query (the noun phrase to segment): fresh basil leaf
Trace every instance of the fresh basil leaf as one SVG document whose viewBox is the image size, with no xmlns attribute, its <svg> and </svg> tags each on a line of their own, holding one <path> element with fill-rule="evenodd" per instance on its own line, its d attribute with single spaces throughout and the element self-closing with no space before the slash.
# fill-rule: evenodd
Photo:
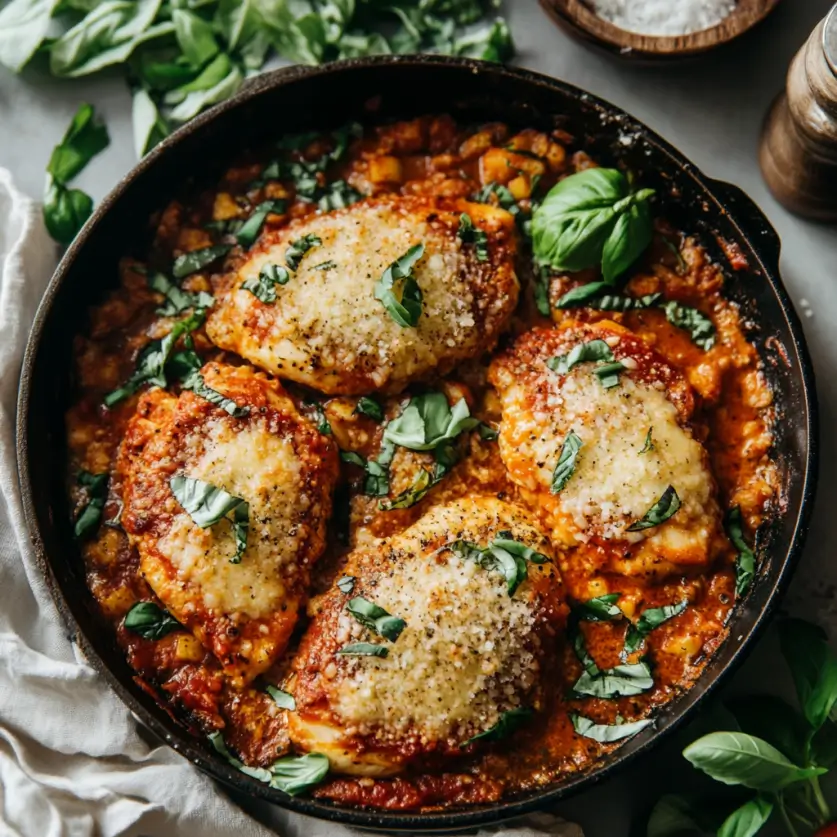
<svg viewBox="0 0 837 837">
<path fill-rule="evenodd" d="M 596 675 L 592 675 L 584 671 L 573 686 L 573 692 L 578 695 L 582 695 L 606 699 L 611 699 L 641 694 L 653 688 L 654 682 L 650 668 L 645 661 L 633 664 L 622 664 L 610 669 L 602 670 Z"/>
<path fill-rule="evenodd" d="M 679 496 L 673 486 L 668 486 L 659 499 L 643 516 L 640 520 L 633 522 L 625 531 L 632 532 L 640 531 L 660 525 L 672 517 L 680 507 L 681 503 Z"/>
<path fill-rule="evenodd" d="M 77 483 L 87 489 L 87 502 L 76 519 L 74 526 L 74 535 L 77 539 L 81 539 L 97 528 L 100 522 L 108 494 L 107 489 L 108 477 L 107 473 L 94 474 L 85 470 L 80 470 L 77 475 Z"/>
<path fill-rule="evenodd" d="M 473 58 L 500 63 L 508 62 L 515 55 L 515 47 L 508 24 L 502 18 L 497 18 L 491 26 L 484 27 L 468 35 L 454 41 L 452 51 L 455 55 L 463 55 Z"/>
<path fill-rule="evenodd" d="M 741 597 L 749 589 L 755 576 L 756 566 L 756 556 L 744 539 L 743 526 L 740 507 L 736 505 L 727 512 L 725 520 L 725 526 L 728 537 L 738 552 L 735 565 L 736 575 L 736 596 Z"/>
<path fill-rule="evenodd" d="M 214 302 L 214 297 L 204 292 L 195 293 L 184 291 L 163 274 L 155 271 L 150 271 L 147 275 L 147 284 L 153 290 L 164 295 L 166 299 L 165 304 L 157 309 L 157 313 L 166 316 L 182 313 L 190 308 L 201 309 L 211 306 Z"/>
<path fill-rule="evenodd" d="M 313 270 L 329 270 L 337 267 L 337 263 L 332 260 L 327 260 L 312 267 Z"/>
<path fill-rule="evenodd" d="M 730 699 L 724 703 L 743 732 L 764 740 L 780 751 L 788 759 L 797 763 L 804 763 L 808 761 L 805 744 L 810 734 L 810 727 L 799 712 L 778 696 L 763 694 Z"/>
<path fill-rule="evenodd" d="M 459 746 L 464 748 L 477 741 L 498 741 L 509 737 L 527 720 L 533 715 L 533 710 L 528 707 L 520 707 L 501 712 L 498 721 L 488 729 L 471 737 Z"/>
<path fill-rule="evenodd" d="M 241 772 L 258 780 L 266 784 L 270 783 L 271 777 L 271 773 L 269 769 L 254 767 L 250 767 L 245 765 L 231 754 L 225 743 L 221 732 L 217 731 L 208 735 L 208 738 L 216 751 L 224 757 L 230 764 Z"/>
<path fill-rule="evenodd" d="M 547 268 L 536 269 L 536 274 L 533 279 L 533 296 L 536 307 L 538 311 L 542 316 L 548 317 L 552 314 L 549 299 L 549 295 L 551 280 L 551 271 Z"/>
<path fill-rule="evenodd" d="M 830 768 L 837 762 L 837 723 L 828 719 L 814 734 L 810 742 L 810 761 L 818 766 Z"/>
<path fill-rule="evenodd" d="M 435 484 L 429 471 L 420 468 L 414 477 L 412 485 L 393 498 L 379 501 L 378 508 L 383 511 L 410 508 L 422 499 Z"/>
<path fill-rule="evenodd" d="M 368 496 L 383 497 L 389 493 L 389 478 L 388 469 L 389 461 L 384 462 L 380 456 L 378 460 L 364 460 L 358 453 L 341 451 L 340 456 L 343 461 L 356 465 L 364 469 L 366 476 L 363 486 L 363 493 Z"/>
<path fill-rule="evenodd" d="M 175 345 L 180 338 L 189 334 L 203 324 L 205 317 L 204 309 L 198 309 L 187 318 L 176 323 L 169 334 L 160 340 L 153 340 L 140 352 L 134 373 L 123 386 L 104 396 L 103 403 L 109 408 L 134 393 L 145 384 L 162 387 L 167 385 L 165 369 Z"/>
<path fill-rule="evenodd" d="M 49 29 L 51 17 L 59 4 L 59 0 L 12 0 L 0 12 L 0 63 L 14 72 L 19 73 L 35 53 L 46 37 Z"/>
<path fill-rule="evenodd" d="M 616 604 L 621 596 L 621 592 L 602 595 L 578 604 L 574 609 L 574 613 L 581 619 L 588 621 L 611 621 L 623 618 L 624 614 Z"/>
<path fill-rule="evenodd" d="M 149 640 L 158 640 L 175 630 L 182 629 L 182 625 L 166 611 L 154 603 L 148 601 L 135 603 L 126 614 L 124 621 L 125 628 Z"/>
<path fill-rule="evenodd" d="M 636 623 L 629 624 L 623 649 L 623 656 L 629 656 L 638 650 L 647 636 L 656 628 L 668 620 L 677 616 L 684 612 L 688 605 L 688 601 L 684 600 L 676 604 L 647 609 L 643 611 Z"/>
<path fill-rule="evenodd" d="M 510 533 L 503 532 L 484 548 L 466 540 L 457 540 L 445 545 L 446 548 L 464 560 L 472 560 L 488 571 L 498 572 L 505 579 L 509 596 L 513 596 L 517 589 L 528 577 L 527 560 L 540 564 L 548 560 L 545 556 L 513 540 Z"/>
<path fill-rule="evenodd" d="M 362 396 L 358 400 L 354 413 L 362 415 L 372 419 L 377 422 L 382 422 L 384 417 L 383 408 L 381 404 L 372 397 Z"/>
<path fill-rule="evenodd" d="M 638 208 L 654 194 L 652 190 L 631 191 L 627 178 L 616 169 L 593 168 L 565 177 L 552 188 L 532 215 L 533 250 L 536 260 L 557 270 L 574 272 L 602 264 L 604 280 L 611 284 L 650 243 L 652 232 L 648 210 Z"/>
<path fill-rule="evenodd" d="M 320 402 L 311 400 L 305 403 L 312 411 L 314 415 L 314 420 L 317 430 L 323 435 L 332 435 L 332 429 L 324 410 L 323 406 Z"/>
<path fill-rule="evenodd" d="M 772 814 L 774 803 L 769 799 L 762 797 L 756 797 L 743 805 L 730 814 L 717 832 L 717 837 L 751 837 L 760 831 Z"/>
<path fill-rule="evenodd" d="M 831 650 L 824 631 L 816 625 L 800 619 L 786 619 L 779 623 L 779 636 L 781 649 L 792 675 L 801 707 L 806 718 L 813 729 L 819 729 L 829 717 L 837 700 L 837 658 Z"/>
<path fill-rule="evenodd" d="M 709 833 L 715 833 L 717 829 L 713 827 L 705 827 L 702 807 L 698 808 L 687 799 L 680 795 L 666 794 L 661 797 L 653 808 L 648 821 L 645 837 L 704 837 Z"/>
<path fill-rule="evenodd" d="M 169 97 L 182 99 L 169 113 L 170 120 L 184 124 L 203 110 L 212 105 L 228 99 L 236 93 L 243 83 L 244 77 L 237 66 L 231 64 L 227 73 L 214 84 L 207 87 L 208 75 L 215 65 L 215 61 L 226 57 L 222 52 L 197 79 L 172 91 L 165 96 L 168 101 Z M 200 85 L 200 89 L 189 89 Z"/>
<path fill-rule="evenodd" d="M 488 237 L 486 232 L 474 226 L 470 216 L 466 213 L 462 213 L 460 216 L 459 226 L 457 234 L 461 241 L 466 244 L 473 244 L 477 260 L 483 262 L 488 261 L 489 257 L 488 246 Z"/>
<path fill-rule="evenodd" d="M 299 265 L 302 259 L 308 251 L 314 247 L 322 244 L 322 240 L 316 234 L 308 234 L 291 242 L 285 253 L 285 260 L 288 267 L 294 271 L 298 270 Z"/>
<path fill-rule="evenodd" d="M 702 737 L 688 746 L 683 752 L 683 756 L 693 765 L 717 781 L 730 785 L 740 785 L 765 792 L 776 792 L 793 783 L 805 780 L 828 772 L 822 768 L 802 768 L 792 763 L 774 747 L 760 739 L 741 732 L 716 732 Z"/>
<path fill-rule="evenodd" d="M 185 58 L 195 67 L 202 67 L 219 53 L 219 47 L 211 24 L 189 10 L 182 8 L 173 8 L 172 13 L 172 19 L 175 29 L 175 35 L 179 46 Z"/>
<path fill-rule="evenodd" d="M 190 390 L 199 396 L 223 409 L 232 417 L 239 418 L 249 415 L 250 410 L 249 406 L 241 407 L 233 400 L 214 389 L 206 385 L 203 375 L 199 372 L 191 372 L 181 383 L 182 388 Z"/>
<path fill-rule="evenodd" d="M 268 214 L 284 214 L 286 207 L 285 201 L 279 200 L 269 200 L 260 203 L 236 234 L 236 239 L 242 247 L 249 248 L 257 239 Z"/>
<path fill-rule="evenodd" d="M 581 438 L 571 429 L 566 436 L 557 462 L 552 475 L 551 494 L 557 494 L 566 487 L 575 470 L 579 453 L 583 445 Z"/>
<path fill-rule="evenodd" d="M 556 308 L 565 309 L 580 307 L 587 307 L 599 310 L 618 311 L 622 312 L 647 308 L 656 306 L 662 298 L 662 293 L 649 294 L 641 297 L 630 297 L 612 293 L 612 286 L 608 283 L 603 281 L 584 284 L 572 289 L 561 297 L 556 303 Z"/>
<path fill-rule="evenodd" d="M 355 597 L 347 603 L 346 608 L 351 615 L 364 626 L 379 635 L 393 642 L 397 640 L 408 624 L 402 619 L 391 615 L 384 609 L 362 597 Z"/>
<path fill-rule="evenodd" d="M 132 106 L 132 119 L 134 143 L 134 147 L 137 158 L 141 159 L 146 154 L 169 134 L 169 130 L 154 101 L 145 89 L 138 87 L 133 91 Z"/>
<path fill-rule="evenodd" d="M 43 215 L 46 228 L 50 235 L 56 242 L 67 245 L 71 243 L 93 211 L 93 202 L 89 195 L 78 189 L 71 189 L 61 184 L 52 182 L 48 179 L 43 208 Z"/>
<path fill-rule="evenodd" d="M 263 14 L 268 12 L 270 4 L 264 4 L 251 0 L 220 0 L 215 17 L 215 24 L 231 50 L 238 54 L 247 68 L 253 70 L 261 69 L 269 46 L 269 36 L 266 30 Z"/>
<path fill-rule="evenodd" d="M 563 309 L 586 306 L 590 304 L 590 302 L 603 294 L 607 294 L 613 287 L 608 283 L 603 281 L 595 281 L 580 285 L 572 289 L 560 297 L 555 306 L 556 308 Z"/>
<path fill-rule="evenodd" d="M 358 191 L 351 186 L 344 180 L 336 180 L 326 185 L 319 195 L 317 199 L 318 208 L 320 212 L 327 212 L 347 207 L 361 200 L 364 196 Z"/>
<path fill-rule="evenodd" d="M 264 264 L 260 270 L 258 277 L 245 280 L 239 287 L 243 290 L 247 290 L 263 303 L 268 304 L 274 304 L 277 299 L 276 285 L 286 285 L 290 279 L 290 275 L 285 267 L 273 264 Z"/>
<path fill-rule="evenodd" d="M 577 365 L 584 362 L 597 362 L 601 363 L 614 361 L 614 357 L 610 347 L 603 339 L 595 339 L 576 345 L 568 354 L 550 358 L 546 363 L 549 369 L 560 374 L 567 374 Z"/>
<path fill-rule="evenodd" d="M 605 281 L 611 284 L 639 258 L 653 238 L 653 223 L 647 198 L 654 194 L 653 190 L 642 190 L 636 194 L 636 202 L 619 216 L 610 234 L 604 243 L 602 254 L 602 274 Z"/>
<path fill-rule="evenodd" d="M 335 583 L 339 590 L 345 594 L 351 594 L 355 586 L 356 578 L 352 576 L 343 576 Z"/>
<path fill-rule="evenodd" d="M 571 713 L 569 717 L 576 733 L 582 736 L 604 744 L 611 743 L 633 736 L 653 723 L 653 719 L 648 719 L 611 725 L 607 724 L 598 724 L 594 721 L 578 714 Z"/>
<path fill-rule="evenodd" d="M 222 52 L 217 55 L 199 74 L 180 85 L 165 92 L 164 103 L 170 106 L 183 104 L 191 93 L 204 93 L 215 88 L 226 80 L 230 73 L 235 69 L 229 55 Z"/>
<path fill-rule="evenodd" d="M 268 685 L 266 689 L 267 693 L 271 696 L 276 704 L 281 708 L 291 711 L 296 711 L 296 702 L 294 696 L 287 692 L 272 685 Z"/>
<path fill-rule="evenodd" d="M 400 415 L 389 423 L 384 432 L 384 440 L 415 451 L 431 450 L 446 442 L 452 441 L 463 432 L 468 432 L 479 425 L 479 420 L 470 416 L 470 412 L 466 400 L 461 399 L 451 408 L 445 395 L 440 392 L 429 392 L 412 398 Z"/>
<path fill-rule="evenodd" d="M 62 140 L 53 150 L 46 171 L 56 183 L 65 184 L 82 171 L 90 160 L 109 145 L 109 137 L 107 129 L 96 117 L 94 107 L 88 104 L 81 104 L 76 112 Z"/>
<path fill-rule="evenodd" d="M 653 428 L 650 427 L 647 432 L 643 446 L 638 453 L 643 454 L 649 452 L 653 452 L 655 449 L 652 437 Z"/>
<path fill-rule="evenodd" d="M 628 368 L 620 361 L 613 361 L 613 362 L 598 365 L 593 371 L 594 375 L 598 378 L 605 390 L 619 385 L 619 375 Z"/>
<path fill-rule="evenodd" d="M 173 276 L 177 279 L 181 279 L 202 270 L 230 251 L 231 245 L 216 245 L 184 253 L 175 259 L 172 269 Z"/>
<path fill-rule="evenodd" d="M 241 228 L 245 222 L 242 219 L 236 218 L 227 219 L 209 222 L 203 228 L 220 236 L 226 236 L 235 235 Z"/>
<path fill-rule="evenodd" d="M 422 242 L 410 248 L 387 268 L 375 286 L 374 297 L 381 302 L 393 320 L 401 327 L 416 327 L 422 312 L 422 292 L 413 275 L 413 269 L 418 260 L 423 256 L 425 247 Z"/>
<path fill-rule="evenodd" d="M 499 533 L 492 541 L 490 545 L 504 550 L 514 556 L 536 564 L 544 564 L 549 562 L 549 559 L 543 554 L 522 543 L 515 541 L 510 531 L 504 531 Z"/>
<path fill-rule="evenodd" d="M 338 655 L 347 656 L 371 656 L 385 658 L 389 655 L 389 651 L 387 647 L 370 643 L 360 642 L 350 643 L 344 646 L 336 652 Z"/>
<path fill-rule="evenodd" d="M 709 350 L 714 346 L 716 337 L 716 330 L 714 325 L 708 317 L 698 310 L 671 300 L 659 306 L 665 313 L 667 320 L 674 326 L 688 331 L 692 342 L 705 351 Z"/>
</svg>

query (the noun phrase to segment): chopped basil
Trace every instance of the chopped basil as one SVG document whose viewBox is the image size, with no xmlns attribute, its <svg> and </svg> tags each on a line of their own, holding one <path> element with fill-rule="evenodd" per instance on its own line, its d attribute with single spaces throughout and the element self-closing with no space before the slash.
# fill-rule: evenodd
<svg viewBox="0 0 837 837">
<path fill-rule="evenodd" d="M 336 583 L 336 585 L 340 591 L 347 595 L 352 593 L 356 580 L 356 578 L 352 576 L 342 576 Z"/>
<path fill-rule="evenodd" d="M 337 267 L 337 263 L 332 260 L 329 260 L 313 266 L 312 270 L 328 270 Z"/>
<path fill-rule="evenodd" d="M 220 236 L 234 235 L 240 230 L 245 221 L 236 217 L 227 219 L 209 222 L 203 228 Z"/>
<path fill-rule="evenodd" d="M 644 610 L 636 623 L 629 624 L 626 634 L 622 655 L 626 657 L 636 652 L 641 646 L 645 638 L 656 628 L 668 620 L 677 616 L 684 612 L 689 602 L 685 600 L 675 604 Z"/>
<path fill-rule="evenodd" d="M 668 486 L 659 499 L 644 515 L 640 520 L 631 524 L 625 531 L 632 532 L 641 531 L 661 524 L 673 516 L 681 506 L 681 501 L 673 486 Z"/>
<path fill-rule="evenodd" d="M 279 200 L 268 200 L 259 204 L 235 235 L 238 242 L 242 247 L 249 248 L 256 240 L 266 219 L 269 214 L 284 214 L 286 207 L 285 201 Z"/>
<path fill-rule="evenodd" d="M 274 304 L 277 298 L 276 286 L 287 284 L 291 276 L 286 268 L 275 264 L 265 264 L 261 267 L 258 277 L 245 280 L 240 287 L 244 290 L 249 291 L 261 301 L 266 304 Z"/>
<path fill-rule="evenodd" d="M 501 712 L 498 721 L 490 728 L 468 739 L 459 746 L 463 748 L 479 740 L 488 741 L 496 741 L 506 738 L 513 733 L 527 720 L 533 715 L 533 709 L 526 707 L 520 707 Z"/>
<path fill-rule="evenodd" d="M 479 203 L 488 204 L 493 204 L 492 197 L 496 199 L 496 204 L 507 211 L 514 216 L 519 224 L 520 218 L 524 215 L 508 187 L 494 181 L 483 186 L 481 190 L 472 196 L 472 200 Z"/>
<path fill-rule="evenodd" d="M 614 362 L 602 364 L 598 366 L 593 370 L 594 374 L 598 377 L 603 387 L 608 389 L 619 385 L 619 374 L 625 371 L 627 367 L 620 361 L 614 361 Z"/>
<path fill-rule="evenodd" d="M 170 316 L 181 313 L 190 308 L 200 309 L 207 308 L 214 304 L 214 298 L 209 294 L 202 291 L 197 294 L 183 290 L 162 273 L 152 271 L 147 274 L 147 284 L 153 290 L 164 295 L 166 299 L 165 305 L 157 309 L 157 313 L 166 316 Z"/>
<path fill-rule="evenodd" d="M 372 419 L 377 422 L 383 421 L 384 415 L 382 406 L 378 401 L 371 397 L 365 396 L 361 396 L 358 400 L 354 413 L 362 415 Z"/>
<path fill-rule="evenodd" d="M 597 362 L 601 363 L 614 361 L 614 357 L 610 347 L 603 339 L 595 339 L 576 345 L 568 354 L 550 358 L 546 363 L 549 369 L 560 374 L 567 374 L 577 365 L 584 362 Z"/>
<path fill-rule="evenodd" d="M 310 401 L 305 403 L 312 411 L 316 429 L 323 435 L 331 436 L 333 431 L 326 415 L 322 403 L 315 401 Z"/>
<path fill-rule="evenodd" d="M 579 453 L 583 445 L 581 438 L 571 429 L 564 440 L 559 458 L 553 471 L 551 487 L 551 494 L 558 494 L 567 484 L 574 473 Z"/>
<path fill-rule="evenodd" d="M 581 603 L 574 609 L 574 613 L 581 619 L 587 621 L 611 621 L 622 618 L 624 614 L 616 604 L 621 597 L 622 593 L 612 593 L 599 596 Z"/>
<path fill-rule="evenodd" d="M 662 240 L 663 245 L 672 252 L 678 262 L 678 266 L 676 271 L 680 276 L 687 272 L 688 266 L 679 247 L 667 238 L 663 237 Z"/>
<path fill-rule="evenodd" d="M 483 262 L 488 261 L 489 257 L 488 248 L 488 237 L 486 232 L 474 226 L 470 216 L 466 213 L 462 213 L 460 216 L 459 226 L 457 235 L 463 243 L 470 244 L 474 244 L 477 260 Z"/>
<path fill-rule="evenodd" d="M 356 465 L 364 470 L 366 475 L 363 486 L 363 494 L 375 497 L 385 497 L 389 491 L 389 476 L 388 469 L 391 459 L 391 452 L 394 451 L 394 446 L 389 446 L 385 452 L 382 448 L 382 453 L 377 460 L 366 460 L 357 453 L 341 451 L 340 456 L 343 461 Z M 383 453 L 389 453 L 389 458 L 385 457 Z"/>
<path fill-rule="evenodd" d="M 384 439 L 398 445 L 416 451 L 425 451 L 434 449 L 442 443 L 452 441 L 460 434 L 471 430 L 479 425 L 479 420 L 470 416 L 468 405 L 463 397 L 451 408 L 445 395 L 440 392 L 429 392 L 417 396 L 413 396 L 401 414 L 388 424 L 384 432 Z"/>
<path fill-rule="evenodd" d="M 578 307 L 587 307 L 599 310 L 624 311 L 648 308 L 657 305 L 662 298 L 662 294 L 658 293 L 651 294 L 640 297 L 630 297 L 612 293 L 612 285 L 606 282 L 601 281 L 588 283 L 577 287 L 564 294 L 556 303 L 556 308 L 564 309 Z"/>
<path fill-rule="evenodd" d="M 287 692 L 272 685 L 268 685 L 266 691 L 273 699 L 276 704 L 281 708 L 292 711 L 296 710 L 296 702 L 294 696 Z"/>
<path fill-rule="evenodd" d="M 387 268 L 374 288 L 374 297 L 381 302 L 392 319 L 402 327 L 416 327 L 422 312 L 422 292 L 413 275 L 413 268 L 424 253 L 425 247 L 422 242 L 410 248 Z"/>
<path fill-rule="evenodd" d="M 300 756 L 288 756 L 280 758 L 267 768 L 249 767 L 233 756 L 226 746 L 221 732 L 214 732 L 208 736 L 215 750 L 220 754 L 234 767 L 243 773 L 259 780 L 273 788 L 284 792 L 291 796 L 295 796 L 305 792 L 322 781 L 328 773 L 330 765 L 327 756 L 317 753 L 310 753 Z"/>
<path fill-rule="evenodd" d="M 388 656 L 389 652 L 388 648 L 384 646 L 371 643 L 359 642 L 348 644 L 339 649 L 336 653 L 343 656 L 372 656 L 384 658 Z"/>
<path fill-rule="evenodd" d="M 537 271 L 537 275 L 534 277 L 533 294 L 536 307 L 539 313 L 544 316 L 549 317 L 551 313 L 549 299 L 549 293 L 551 281 L 551 271 L 545 267 Z"/>
<path fill-rule="evenodd" d="M 125 617 L 124 624 L 125 628 L 149 640 L 158 640 L 175 630 L 181 629 L 182 625 L 166 611 L 153 602 L 138 602 L 131 607 Z"/>
<path fill-rule="evenodd" d="M 740 506 L 735 506 L 726 513 L 725 526 L 728 537 L 738 551 L 735 567 L 736 573 L 736 595 L 740 597 L 748 590 L 755 576 L 756 564 L 755 554 L 745 541 Z"/>
<path fill-rule="evenodd" d="M 583 633 L 577 629 L 574 638 L 574 647 L 576 654 L 584 669 L 581 675 L 573 686 L 573 692 L 577 695 L 582 695 L 608 699 L 638 695 L 647 691 L 653 687 L 654 683 L 650 668 L 646 662 L 642 661 L 632 664 L 622 664 L 610 669 L 600 669 L 588 652 Z"/>
<path fill-rule="evenodd" d="M 181 383 L 182 387 L 191 391 L 208 401 L 220 407 L 233 417 L 240 418 L 249 414 L 250 410 L 248 406 L 241 407 L 233 400 L 206 385 L 203 375 L 198 371 L 192 371 Z"/>
<path fill-rule="evenodd" d="M 249 525 L 249 504 L 241 498 L 236 497 L 220 488 L 202 480 L 179 475 L 171 478 L 169 482 L 173 495 L 190 516 L 194 523 L 204 529 L 215 525 L 222 519 L 228 519 L 229 512 L 234 513 L 231 521 L 236 547 L 235 555 L 230 559 L 230 563 L 240 563 L 242 557 L 246 548 Z"/>
<path fill-rule="evenodd" d="M 217 245 L 188 252 L 178 257 L 173 263 L 172 274 L 176 279 L 180 279 L 199 271 L 206 267 L 228 252 L 232 247 L 228 245 Z"/>
<path fill-rule="evenodd" d="M 169 334 L 160 340 L 153 340 L 140 352 L 134 373 L 123 386 L 104 396 L 103 403 L 109 408 L 125 398 L 133 394 L 144 384 L 162 387 L 167 385 L 165 367 L 179 338 L 189 334 L 203 324 L 205 313 L 203 309 L 199 309 L 187 318 L 175 324 Z"/>
<path fill-rule="evenodd" d="M 644 444 L 638 453 L 642 454 L 654 451 L 655 449 L 652 437 L 653 428 L 649 428 L 646 435 Z"/>
<path fill-rule="evenodd" d="M 321 213 L 344 208 L 361 200 L 364 196 L 350 185 L 344 180 L 338 180 L 327 184 L 317 200 L 318 208 Z"/>
<path fill-rule="evenodd" d="M 377 634 L 393 642 L 397 640 L 408 624 L 402 619 L 391 615 L 384 609 L 362 597 L 356 597 L 347 602 L 346 609 L 360 623 Z"/>
<path fill-rule="evenodd" d="M 395 498 L 379 501 L 378 508 L 384 511 L 409 508 L 419 502 L 438 481 L 433 479 L 429 471 L 420 468 L 414 478 L 411 486 L 400 493 Z"/>
<path fill-rule="evenodd" d="M 322 244 L 322 240 L 316 234 L 308 234 L 291 242 L 285 253 L 285 260 L 288 268 L 296 272 L 300 263 L 305 254 L 314 247 Z"/>
<path fill-rule="evenodd" d="M 592 720 L 572 712 L 569 717 L 576 733 L 601 743 L 612 743 L 634 735 L 653 723 L 653 719 L 645 719 L 633 722 L 625 722 L 613 725 L 596 723 Z"/>
<path fill-rule="evenodd" d="M 714 346 L 716 337 L 715 327 L 711 320 L 698 310 L 692 307 L 683 305 L 675 301 L 671 300 L 660 306 L 665 313 L 667 320 L 674 326 L 688 331 L 692 341 L 706 352 Z"/>
<path fill-rule="evenodd" d="M 509 597 L 513 596 L 518 588 L 528 577 L 528 562 L 542 564 L 548 560 L 545 556 L 520 543 L 513 540 L 510 532 L 501 532 L 484 548 L 474 543 L 463 540 L 457 540 L 445 545 L 445 549 L 449 550 L 461 558 L 474 561 L 484 569 L 499 573 L 505 578 Z"/>
<path fill-rule="evenodd" d="M 74 536 L 78 539 L 83 538 L 97 528 L 101 520 L 102 514 L 107 497 L 107 491 L 108 473 L 95 474 L 85 470 L 80 470 L 77 475 L 77 484 L 87 489 L 87 495 L 88 501 L 77 518 L 74 525 Z"/>
</svg>

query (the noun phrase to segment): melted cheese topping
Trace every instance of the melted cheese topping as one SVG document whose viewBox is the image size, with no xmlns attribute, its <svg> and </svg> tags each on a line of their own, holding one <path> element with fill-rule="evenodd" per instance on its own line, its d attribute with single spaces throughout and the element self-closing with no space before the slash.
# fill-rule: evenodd
<svg viewBox="0 0 837 837">
<path fill-rule="evenodd" d="M 309 499 L 301 490 L 300 464 L 290 441 L 251 423 L 240 430 L 230 420 L 220 419 L 209 423 L 186 439 L 189 465 L 184 475 L 206 481 L 248 502 L 250 525 L 246 550 L 239 565 L 230 563 L 235 547 L 231 523 L 225 519 L 205 530 L 197 526 L 183 509 L 177 514 L 168 533 L 159 541 L 158 550 L 168 558 L 181 580 L 199 587 L 206 607 L 226 614 L 243 613 L 253 618 L 269 615 L 281 605 L 289 583 L 297 573 L 296 554 L 302 545 L 294 520 L 311 504 Z"/>
<path fill-rule="evenodd" d="M 457 235 L 459 212 L 444 211 L 425 199 L 405 198 L 381 202 L 359 203 L 345 210 L 317 216 L 283 230 L 254 250 L 210 315 L 206 330 L 216 345 L 235 351 L 268 370 L 327 392 L 360 392 L 387 387 L 393 381 L 396 389 L 442 363 L 476 355 L 491 346 L 517 302 L 517 284 L 511 263 L 512 247 L 496 248 L 491 264 L 477 261 L 473 245 L 464 245 Z M 421 317 L 416 328 L 404 327 L 395 322 L 374 294 L 377 281 L 392 263 L 419 242 L 424 244 L 424 254 L 412 270 L 423 296 Z M 277 302 L 265 305 L 240 284 L 256 278 L 265 265 L 285 265 L 289 243 L 303 235 L 316 235 L 322 241 L 307 252 L 285 286 L 276 286 Z M 501 231 L 508 238 L 514 222 L 506 211 L 484 206 L 471 217 L 482 219 L 490 237 Z"/>
</svg>

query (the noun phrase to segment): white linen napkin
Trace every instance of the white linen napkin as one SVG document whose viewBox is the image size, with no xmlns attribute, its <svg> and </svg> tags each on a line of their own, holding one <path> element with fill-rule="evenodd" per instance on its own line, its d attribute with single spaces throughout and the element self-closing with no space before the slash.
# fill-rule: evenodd
<svg viewBox="0 0 837 837">
<path fill-rule="evenodd" d="M 22 513 L 16 467 L 14 436 L 15 405 L 21 360 L 35 310 L 59 255 L 42 224 L 40 208 L 14 188 L 10 174 L 0 167 L 0 493 L 0 746 L 0 837 L 255 837 L 267 837 L 270 831 L 240 810 L 206 777 L 167 745 L 151 746 L 140 736 L 133 716 L 72 645 L 31 552 Z M 501 829 L 504 837 L 584 837 L 580 827 L 543 815 Z M 287 813 L 279 817 L 283 832 L 308 835 L 350 835 L 355 832 Z"/>
</svg>

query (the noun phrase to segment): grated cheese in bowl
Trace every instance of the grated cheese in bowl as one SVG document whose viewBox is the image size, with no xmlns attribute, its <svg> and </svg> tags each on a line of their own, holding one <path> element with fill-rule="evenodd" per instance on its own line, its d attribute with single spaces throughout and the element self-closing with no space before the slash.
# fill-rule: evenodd
<svg viewBox="0 0 837 837">
<path fill-rule="evenodd" d="M 590 0 L 590 4 L 597 15 L 621 28 L 638 34 L 654 36 L 674 36 L 683 35 L 711 28 L 726 18 L 735 8 L 736 0 Z"/>
</svg>

